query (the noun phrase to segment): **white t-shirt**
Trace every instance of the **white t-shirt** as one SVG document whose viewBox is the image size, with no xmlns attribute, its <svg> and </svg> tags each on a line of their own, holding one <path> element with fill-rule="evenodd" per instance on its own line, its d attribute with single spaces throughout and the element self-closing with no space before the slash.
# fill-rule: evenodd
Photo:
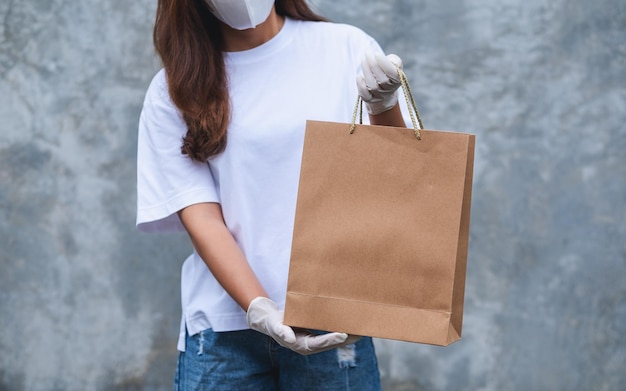
<svg viewBox="0 0 626 391">
<path fill-rule="evenodd" d="M 147 92 L 139 125 L 138 152 L 138 199 L 137 226 L 141 231 L 156 232 L 184 230 L 176 212 L 189 205 L 204 202 L 220 202 L 226 223 L 269 296 L 282 307 L 285 301 L 288 269 L 305 125 L 307 119 L 342 122 L 350 122 L 357 95 L 356 78 L 363 53 L 379 46 L 370 36 L 352 26 L 322 22 L 306 22 L 287 19 L 284 26 L 274 38 L 260 46 L 246 51 L 225 53 L 232 114 L 228 130 L 226 151 L 204 163 L 195 162 L 180 152 L 181 141 L 187 130 L 179 112 L 170 99 L 163 69 L 155 76 Z M 183 264 L 181 287 L 183 315 L 178 349 L 184 350 L 185 326 L 191 336 L 209 327 L 217 331 L 248 329 L 244 312 L 216 281 L 195 251 Z"/>
</svg>

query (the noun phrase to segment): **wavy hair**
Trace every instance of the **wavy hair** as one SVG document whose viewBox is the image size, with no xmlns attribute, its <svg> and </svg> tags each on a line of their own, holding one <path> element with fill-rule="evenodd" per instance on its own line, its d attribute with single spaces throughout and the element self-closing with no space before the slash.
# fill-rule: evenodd
<svg viewBox="0 0 626 391">
<path fill-rule="evenodd" d="M 227 130 L 230 119 L 230 105 L 226 72 L 223 55 L 223 41 L 218 19 L 213 16 L 204 0 L 158 0 L 156 19 L 153 32 L 154 45 L 165 69 L 170 97 L 180 111 L 187 126 L 187 132 L 182 141 L 181 152 L 194 160 L 202 162 L 222 152 L 226 148 Z M 320 21 L 326 20 L 311 10 L 305 0 L 275 0 L 275 6 L 277 14 L 299 20 Z"/>
</svg>

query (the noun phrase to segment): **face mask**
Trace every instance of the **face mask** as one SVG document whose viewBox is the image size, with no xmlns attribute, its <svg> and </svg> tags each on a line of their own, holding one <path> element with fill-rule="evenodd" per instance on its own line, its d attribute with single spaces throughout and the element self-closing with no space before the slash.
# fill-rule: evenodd
<svg viewBox="0 0 626 391">
<path fill-rule="evenodd" d="M 238 30 L 243 30 L 255 27 L 265 21 L 268 17 L 274 4 L 274 0 L 206 0 L 214 16 L 231 27 Z"/>
</svg>

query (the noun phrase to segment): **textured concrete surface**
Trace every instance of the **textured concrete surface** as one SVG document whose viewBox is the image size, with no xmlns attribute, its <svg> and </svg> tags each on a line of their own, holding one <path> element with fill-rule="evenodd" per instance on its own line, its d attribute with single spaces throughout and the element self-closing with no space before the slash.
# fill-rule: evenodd
<svg viewBox="0 0 626 391">
<path fill-rule="evenodd" d="M 313 5 L 332 20 L 357 24 L 377 38 L 386 50 L 402 56 L 427 128 L 470 131 L 478 134 L 463 340 L 446 348 L 376 340 L 386 390 L 542 390 L 626 390 L 626 59 L 626 3 L 621 0 L 587 1 L 567 0 L 384 0 L 316 0 Z M 144 91 L 158 66 L 150 41 L 156 1 L 2 0 L 0 12 L 0 390 L 170 390 L 176 356 L 175 343 L 179 318 L 178 283 L 180 263 L 190 248 L 186 236 L 144 236 L 134 231 L 136 125 Z"/>
</svg>

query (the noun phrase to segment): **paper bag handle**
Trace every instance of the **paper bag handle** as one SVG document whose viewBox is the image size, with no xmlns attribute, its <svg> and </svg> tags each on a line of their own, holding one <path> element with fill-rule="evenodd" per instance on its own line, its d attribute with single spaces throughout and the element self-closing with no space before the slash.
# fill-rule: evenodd
<svg viewBox="0 0 626 391">
<path fill-rule="evenodd" d="M 396 69 L 398 73 L 403 91 L 404 96 L 406 100 L 415 135 L 417 140 L 421 140 L 421 134 L 420 130 L 424 128 L 422 121 L 409 84 L 408 79 L 403 70 L 396 66 Z M 359 114 L 359 124 L 363 123 L 362 117 L 363 113 L 363 101 L 360 94 L 357 99 L 353 113 L 350 130 L 350 134 L 353 134 L 355 128 L 357 113 Z"/>
</svg>

